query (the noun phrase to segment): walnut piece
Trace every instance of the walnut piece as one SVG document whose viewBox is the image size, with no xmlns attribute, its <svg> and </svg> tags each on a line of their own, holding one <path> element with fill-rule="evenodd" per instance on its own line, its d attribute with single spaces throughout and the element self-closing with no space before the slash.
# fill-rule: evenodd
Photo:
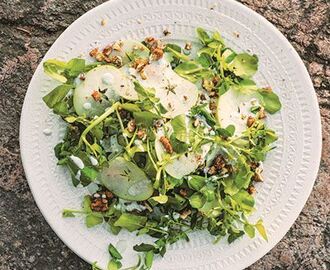
<svg viewBox="0 0 330 270">
<path fill-rule="evenodd" d="M 167 153 L 172 154 L 173 152 L 173 148 L 171 144 L 169 139 L 167 137 L 163 136 L 160 139 L 160 141 L 162 144 L 164 148 Z"/>
</svg>

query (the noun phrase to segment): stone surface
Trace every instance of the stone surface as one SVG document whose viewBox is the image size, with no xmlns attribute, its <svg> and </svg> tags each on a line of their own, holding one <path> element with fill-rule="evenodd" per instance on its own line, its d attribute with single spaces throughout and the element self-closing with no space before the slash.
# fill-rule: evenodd
<svg viewBox="0 0 330 270">
<path fill-rule="evenodd" d="M 58 238 L 47 224 L 36 206 L 26 181 L 20 160 L 18 136 L 19 130 L 19 119 L 25 91 L 36 67 L 41 58 L 56 39 L 74 20 L 88 10 L 105 1 L 103 0 L 2 0 L 0 4 L 0 154 L 0 270 L 25 269 L 49 270 L 58 269 L 90 269 L 88 265 L 67 248 Z M 299 53 L 311 74 L 320 105 L 323 128 L 323 149 L 321 167 L 313 191 L 302 213 L 282 241 L 265 256 L 248 269 L 330 269 L 330 218 L 329 214 L 330 196 L 330 72 L 329 64 L 330 46 L 330 8 L 328 0 L 240 0 L 245 4 L 267 18 L 287 37 Z"/>
</svg>

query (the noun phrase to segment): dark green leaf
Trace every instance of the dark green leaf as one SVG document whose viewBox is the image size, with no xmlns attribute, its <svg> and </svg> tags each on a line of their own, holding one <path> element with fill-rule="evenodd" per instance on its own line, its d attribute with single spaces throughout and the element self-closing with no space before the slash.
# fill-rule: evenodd
<svg viewBox="0 0 330 270">
<path fill-rule="evenodd" d="M 212 41 L 212 40 L 205 30 L 201 28 L 197 28 L 196 30 L 198 38 L 199 38 L 202 44 L 206 45 Z"/>
<path fill-rule="evenodd" d="M 45 96 L 43 97 L 43 101 L 46 103 L 49 108 L 54 108 L 55 105 L 63 100 L 71 89 L 73 88 L 73 85 L 65 84 L 58 86 Z"/>
<path fill-rule="evenodd" d="M 147 252 L 146 251 L 145 258 L 145 264 L 147 268 L 147 269 L 151 269 L 153 261 L 154 255 L 153 251 L 152 250 Z"/>
<path fill-rule="evenodd" d="M 142 244 L 136 245 L 134 246 L 133 249 L 138 252 L 146 252 L 151 251 L 155 249 L 155 246 L 150 244 L 140 243 Z"/>
<path fill-rule="evenodd" d="M 122 214 L 119 218 L 114 224 L 115 226 L 119 227 L 124 228 L 131 232 L 139 229 L 144 226 L 147 220 L 147 217 L 134 215 L 135 214 L 123 213 Z"/>
<path fill-rule="evenodd" d="M 68 76 L 69 77 L 74 78 L 78 76 L 78 75 L 84 71 L 85 67 L 85 60 L 83 59 L 78 58 L 74 58 L 69 61 L 66 66 L 66 73 Z"/>
<path fill-rule="evenodd" d="M 91 213 L 86 216 L 85 222 L 87 227 L 90 228 L 102 223 L 103 223 L 103 218 L 102 214 L 98 213 Z"/>
<path fill-rule="evenodd" d="M 245 53 L 240 53 L 242 54 L 237 54 L 233 61 L 228 65 L 230 70 L 234 72 L 236 76 L 245 77 L 249 77 L 253 76 L 256 72 L 258 68 L 258 58 L 256 55 L 252 55 Z"/>
<path fill-rule="evenodd" d="M 186 117 L 183 113 L 182 115 L 178 115 L 171 120 L 171 124 L 173 129 L 173 134 L 177 140 L 181 141 L 182 142 L 187 142 L 188 136 L 188 134 L 186 124 Z"/>
<path fill-rule="evenodd" d="M 187 181 L 188 185 L 190 188 L 195 190 L 198 191 L 204 187 L 206 183 L 205 184 L 206 180 L 205 177 L 197 175 L 192 175 L 190 176 L 189 176 Z"/>
<path fill-rule="evenodd" d="M 113 260 L 109 261 L 107 268 L 107 270 L 119 270 L 122 266 L 121 262 L 115 259 L 111 259 Z"/>
<path fill-rule="evenodd" d="M 118 250 L 110 243 L 108 247 L 109 254 L 113 257 L 112 258 L 120 260 L 122 259 L 122 257 Z"/>
<path fill-rule="evenodd" d="M 281 103 L 278 96 L 275 93 L 268 89 L 259 89 L 258 91 L 261 96 L 262 97 L 261 102 L 267 112 L 273 114 L 277 112 L 281 109 Z"/>
<path fill-rule="evenodd" d="M 244 231 L 240 231 L 237 233 L 233 233 L 229 235 L 228 239 L 228 243 L 232 243 L 233 242 L 243 235 L 244 235 Z"/>
<path fill-rule="evenodd" d="M 199 193 L 194 193 L 189 199 L 190 204 L 192 207 L 197 209 L 202 208 L 205 203 L 206 200 L 205 199 L 203 195 Z"/>
<path fill-rule="evenodd" d="M 151 112 L 145 111 L 141 111 L 143 112 L 133 112 L 133 116 L 135 120 L 138 125 L 140 124 L 144 126 L 145 127 L 151 127 L 153 124 L 154 120 L 156 120 L 160 118 L 160 116 Z"/>
<path fill-rule="evenodd" d="M 250 224 L 245 224 L 244 226 L 244 230 L 247 235 L 251 238 L 254 238 L 255 236 L 255 228 Z"/>
</svg>

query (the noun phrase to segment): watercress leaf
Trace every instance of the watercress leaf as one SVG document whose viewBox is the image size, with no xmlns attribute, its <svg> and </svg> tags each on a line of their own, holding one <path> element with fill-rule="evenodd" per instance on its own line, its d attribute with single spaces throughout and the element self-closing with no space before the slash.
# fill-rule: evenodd
<svg viewBox="0 0 330 270">
<path fill-rule="evenodd" d="M 151 250 L 147 252 L 146 251 L 145 258 L 145 266 L 148 268 L 146 269 L 151 269 L 153 261 L 154 255 L 153 251 Z"/>
<path fill-rule="evenodd" d="M 151 127 L 153 124 L 154 120 L 156 120 L 160 118 L 160 116 L 151 112 L 146 111 L 143 111 L 139 112 L 133 112 L 133 116 L 135 120 L 138 125 L 140 124 L 144 126 L 145 127 Z"/>
<path fill-rule="evenodd" d="M 255 228 L 257 229 L 259 233 L 263 238 L 264 240 L 268 241 L 267 233 L 265 228 L 263 224 L 263 222 L 260 218 L 256 224 L 255 223 Z"/>
<path fill-rule="evenodd" d="M 202 44 L 206 45 L 212 41 L 212 40 L 208 34 L 205 30 L 201 28 L 198 28 L 196 29 L 197 35 Z"/>
<path fill-rule="evenodd" d="M 65 208 L 62 212 L 62 217 L 66 218 L 71 217 L 75 217 L 74 213 L 70 210 L 66 209 Z"/>
<path fill-rule="evenodd" d="M 237 83 L 232 85 L 232 87 L 234 90 L 238 90 L 239 91 L 243 93 L 241 94 L 247 93 L 247 94 L 252 92 L 258 90 L 258 89 L 255 82 L 251 79 L 247 78 L 243 78 L 245 79 L 241 80 Z"/>
<path fill-rule="evenodd" d="M 197 57 L 195 61 L 201 65 L 202 67 L 207 68 L 211 65 L 213 60 L 212 60 L 211 56 L 206 54 L 207 53 L 205 53 L 201 54 L 201 55 Z"/>
<path fill-rule="evenodd" d="M 240 190 L 240 191 L 232 196 L 232 199 L 236 201 L 241 208 L 243 210 L 247 212 L 248 213 L 250 213 L 254 208 L 255 201 L 252 195 L 250 195 L 247 191 L 243 190 Z"/>
<path fill-rule="evenodd" d="M 176 47 L 172 46 L 168 46 L 172 44 L 167 44 L 167 47 L 166 45 L 165 51 L 170 53 L 175 57 L 178 59 L 185 61 L 189 61 L 189 57 L 186 55 L 181 53 L 181 48 L 178 46 Z M 178 49 L 180 48 L 180 52 Z"/>
<path fill-rule="evenodd" d="M 147 220 L 147 217 L 134 215 L 135 214 L 126 213 L 122 213 L 118 220 L 113 224 L 118 227 L 124 228 L 131 232 L 139 229 L 144 226 Z"/>
<path fill-rule="evenodd" d="M 43 63 L 44 72 L 49 76 L 54 79 L 62 83 L 65 83 L 67 80 L 67 78 L 61 74 L 64 72 L 64 71 L 67 65 L 66 62 L 61 61 L 54 59 L 49 59 Z"/>
<path fill-rule="evenodd" d="M 206 180 L 205 177 L 197 175 L 192 175 L 190 176 L 189 176 L 187 181 L 188 185 L 191 189 L 193 189 L 197 191 L 201 190 L 205 185 L 206 184 Z"/>
<path fill-rule="evenodd" d="M 206 201 L 205 197 L 202 194 L 198 193 L 194 193 L 189 199 L 190 204 L 192 207 L 197 209 L 202 208 Z"/>
<path fill-rule="evenodd" d="M 113 260 L 110 260 L 107 266 L 107 270 L 119 270 L 122 266 L 121 262 L 115 259 L 111 259 Z"/>
<path fill-rule="evenodd" d="M 182 51 L 182 49 L 179 45 L 171 43 L 167 43 L 165 49 L 163 50 L 168 51 L 168 48 L 170 48 L 175 51 L 181 53 Z"/>
<path fill-rule="evenodd" d="M 99 173 L 97 170 L 92 167 L 84 167 L 81 171 L 81 176 L 85 177 L 91 181 L 94 181 L 97 177 Z"/>
<path fill-rule="evenodd" d="M 244 231 L 239 231 L 238 233 L 234 232 L 236 233 L 231 233 L 228 238 L 228 242 L 229 244 L 233 242 L 243 235 L 244 235 Z"/>
<path fill-rule="evenodd" d="M 195 61 L 186 61 L 188 62 L 184 62 L 177 66 L 174 71 L 180 75 L 190 75 L 198 72 L 204 69 L 202 66 Z"/>
<path fill-rule="evenodd" d="M 256 72 L 258 68 L 258 57 L 255 55 L 251 55 L 247 53 L 240 53 L 242 54 L 237 54 L 236 56 L 230 64 L 228 64 L 228 68 L 236 75 L 242 77 L 249 77 L 253 76 Z"/>
<path fill-rule="evenodd" d="M 54 113 L 64 117 L 68 115 L 69 113 L 68 106 L 66 102 L 65 101 L 61 101 L 57 103 L 56 103 L 53 108 L 53 111 Z"/>
<path fill-rule="evenodd" d="M 170 141 L 174 151 L 179 154 L 187 152 L 188 148 L 189 148 L 189 144 L 187 143 L 182 142 L 177 139 L 176 138 L 174 134 L 171 134 L 170 139 Z"/>
<path fill-rule="evenodd" d="M 155 246 L 150 244 L 142 243 L 138 245 L 135 245 L 133 248 L 133 249 L 138 252 L 146 252 L 151 251 L 155 249 Z"/>
<path fill-rule="evenodd" d="M 86 226 L 89 228 L 93 227 L 99 224 L 103 223 L 103 218 L 102 214 L 98 213 L 90 213 L 92 214 L 88 214 L 85 219 Z"/>
<path fill-rule="evenodd" d="M 166 195 L 161 195 L 157 196 L 151 197 L 153 200 L 161 204 L 165 204 L 168 200 L 168 196 Z"/>
<path fill-rule="evenodd" d="M 191 116 L 193 116 L 200 115 L 204 117 L 206 121 L 210 126 L 214 126 L 216 124 L 216 120 L 214 116 L 206 109 L 207 104 L 202 104 L 204 105 L 197 105 L 193 106 L 190 110 Z"/>
<path fill-rule="evenodd" d="M 171 124 L 173 129 L 173 133 L 176 139 L 183 142 L 187 142 L 188 136 L 188 134 L 186 124 L 186 116 L 183 114 L 175 117 L 171 120 Z"/>
<path fill-rule="evenodd" d="M 218 89 L 218 93 L 220 96 L 226 93 L 230 88 L 229 84 L 225 81 L 221 82 L 221 83 L 217 89 Z"/>
<path fill-rule="evenodd" d="M 82 206 L 84 211 L 86 212 L 90 212 L 90 213 L 92 212 L 91 207 L 91 200 L 90 196 L 86 195 L 85 197 L 84 195 L 83 202 Z"/>
<path fill-rule="evenodd" d="M 225 128 L 217 128 L 215 132 L 216 132 L 216 134 L 223 137 L 223 138 L 227 138 L 233 136 L 235 132 L 235 126 L 233 125 L 229 125 Z"/>
<path fill-rule="evenodd" d="M 92 266 L 92 270 L 103 270 L 97 266 L 97 262 L 93 262 L 91 266 Z"/>
<path fill-rule="evenodd" d="M 65 71 L 68 76 L 69 77 L 73 78 L 77 77 L 80 73 L 84 71 L 85 67 L 85 60 L 83 59 L 77 58 L 73 58 L 68 62 L 66 66 L 66 70 Z"/>
<path fill-rule="evenodd" d="M 63 84 L 59 86 L 58 86 L 45 96 L 43 97 L 43 101 L 46 103 L 49 108 L 54 108 L 55 105 L 60 102 L 66 97 L 69 92 L 74 86 L 69 84 Z"/>
<path fill-rule="evenodd" d="M 203 54 L 207 55 L 211 57 L 213 56 L 216 50 L 212 48 L 206 47 L 201 48 L 197 53 L 197 56 L 202 56 Z"/>
<path fill-rule="evenodd" d="M 211 202 L 215 200 L 215 196 L 214 187 L 210 186 L 204 186 L 200 191 L 203 195 L 205 198 L 207 202 Z"/>
<path fill-rule="evenodd" d="M 268 129 L 266 130 L 265 139 L 265 144 L 268 145 L 274 142 L 278 139 L 278 137 L 275 132 L 275 131 Z"/>
<path fill-rule="evenodd" d="M 120 108 L 124 109 L 130 112 L 140 112 L 141 110 L 138 105 L 130 103 L 124 103 L 120 105 Z"/>
<path fill-rule="evenodd" d="M 251 238 L 254 238 L 255 236 L 255 227 L 250 224 L 246 223 L 244 226 L 244 230 L 247 235 Z"/>
<path fill-rule="evenodd" d="M 268 89 L 259 89 L 258 91 L 261 97 L 261 102 L 267 112 L 273 114 L 277 112 L 281 109 L 282 106 L 278 96 L 277 95 L 277 94 L 272 91 Z"/>
<path fill-rule="evenodd" d="M 113 257 L 112 258 L 120 260 L 122 259 L 122 257 L 118 250 L 110 243 L 108 247 L 109 254 Z"/>
</svg>

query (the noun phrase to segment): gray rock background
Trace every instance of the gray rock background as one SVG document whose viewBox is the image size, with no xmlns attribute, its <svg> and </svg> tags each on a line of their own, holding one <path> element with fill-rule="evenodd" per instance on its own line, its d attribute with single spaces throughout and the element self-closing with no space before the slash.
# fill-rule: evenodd
<svg viewBox="0 0 330 270">
<path fill-rule="evenodd" d="M 58 269 L 90 269 L 88 264 L 81 260 L 61 242 L 45 221 L 34 201 L 25 178 L 20 159 L 18 138 L 20 113 L 24 97 L 28 84 L 39 61 L 59 35 L 77 18 L 90 9 L 106 1 L 98 0 L 1 0 L 0 5 L 0 173 L 0 270 L 26 269 L 49 270 Z M 294 46 L 302 58 L 312 77 L 320 107 L 323 127 L 323 151 L 320 169 L 312 194 L 299 217 L 282 241 L 265 256 L 248 269 L 330 269 L 330 219 L 329 215 L 330 199 L 330 85 L 330 68 L 329 64 L 330 46 L 330 5 L 328 0 L 241 0 L 241 2 L 261 14 L 278 27 Z"/>
</svg>

